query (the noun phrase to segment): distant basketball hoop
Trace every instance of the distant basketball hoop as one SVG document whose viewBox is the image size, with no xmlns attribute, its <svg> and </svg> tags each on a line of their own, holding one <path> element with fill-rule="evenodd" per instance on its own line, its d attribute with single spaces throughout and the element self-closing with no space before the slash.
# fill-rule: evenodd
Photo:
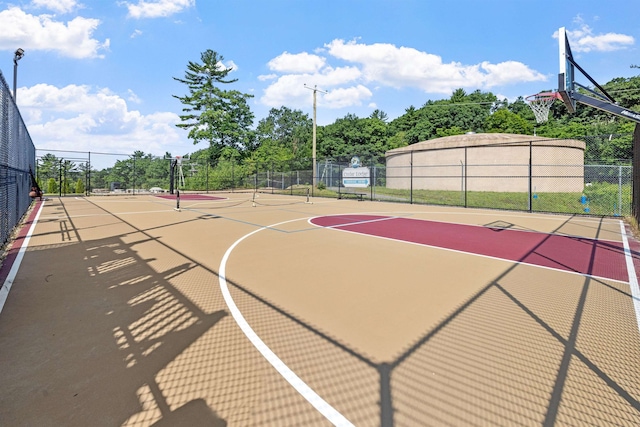
<svg viewBox="0 0 640 427">
<path fill-rule="evenodd" d="M 185 182 L 183 170 L 183 164 L 186 160 L 188 166 L 189 161 L 189 157 L 179 156 L 172 157 L 170 156 L 165 156 L 164 159 L 170 161 L 170 185 L 169 190 L 170 194 L 174 194 L 174 186 L 185 188 Z"/>
<path fill-rule="evenodd" d="M 561 99 L 560 95 L 556 92 L 543 92 L 533 95 L 529 96 L 525 99 L 534 113 L 537 123 L 542 123 L 547 121 L 550 109 L 551 106 L 556 99 Z"/>
</svg>

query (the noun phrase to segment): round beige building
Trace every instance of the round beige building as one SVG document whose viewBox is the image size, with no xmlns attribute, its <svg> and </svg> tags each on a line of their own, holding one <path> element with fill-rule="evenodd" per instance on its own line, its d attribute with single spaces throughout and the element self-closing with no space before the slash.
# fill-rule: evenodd
<svg viewBox="0 0 640 427">
<path fill-rule="evenodd" d="M 386 187 L 396 189 L 413 189 L 462 191 L 524 192 L 581 192 L 584 187 L 584 158 L 585 142 L 577 140 L 545 138 L 527 135 L 496 133 L 470 133 L 461 135 L 438 138 L 391 150 L 386 152 Z"/>
</svg>

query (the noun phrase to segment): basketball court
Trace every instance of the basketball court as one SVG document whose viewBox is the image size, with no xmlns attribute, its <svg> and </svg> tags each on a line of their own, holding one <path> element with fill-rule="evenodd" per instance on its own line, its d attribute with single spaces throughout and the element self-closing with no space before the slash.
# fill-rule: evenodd
<svg viewBox="0 0 640 427">
<path fill-rule="evenodd" d="M 244 193 L 184 196 L 178 211 L 174 200 L 154 196 L 57 198 L 36 204 L 30 220 L 34 229 L 16 240 L 15 255 L 25 240 L 29 241 L 1 316 L 0 339 L 1 351 L 3 394 L 0 409 L 1 424 L 64 425 L 127 425 L 350 425 L 490 425 L 637 424 L 640 419 L 640 385 L 637 272 L 640 265 L 640 247 L 618 219 L 492 211 Z"/>
<path fill-rule="evenodd" d="M 0 270 L 0 367 L 0 425 L 131 426 L 279 426 L 346 425 L 371 426 L 460 425 L 640 425 L 640 244 L 619 218 L 559 215 L 315 198 L 252 193 L 69 197 L 36 202 Z M 537 120 L 545 120 L 550 103 L 561 98 L 570 110 L 593 101 L 575 81 L 575 69 L 587 75 L 574 61 L 566 35 L 561 28 L 559 91 L 531 96 Z M 597 100 L 595 107 L 640 122 L 636 113 L 621 109 L 606 94 L 590 90 Z"/>
</svg>

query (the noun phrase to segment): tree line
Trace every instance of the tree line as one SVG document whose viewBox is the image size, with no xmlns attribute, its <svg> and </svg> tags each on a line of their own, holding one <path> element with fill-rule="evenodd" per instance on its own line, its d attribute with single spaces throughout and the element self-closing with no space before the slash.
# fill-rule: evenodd
<svg viewBox="0 0 640 427">
<path fill-rule="evenodd" d="M 556 101 L 551 107 L 548 121 L 539 125 L 523 96 L 512 102 L 479 90 L 468 93 L 461 88 L 455 90 L 448 99 L 428 100 L 420 107 L 409 106 L 401 116 L 390 121 L 384 111 L 376 110 L 364 118 L 349 114 L 326 126 L 317 126 L 317 159 L 344 159 L 355 155 L 374 158 L 384 156 L 385 151 L 440 137 L 475 132 L 523 134 L 554 138 L 583 138 L 589 135 L 610 135 L 605 144 L 602 140 L 586 147 L 585 161 L 612 163 L 620 159 L 631 159 L 631 139 L 634 123 L 586 106 L 578 106 L 576 114 L 569 114 L 561 101 Z M 313 121 L 307 113 L 284 106 L 273 109 L 254 126 L 254 115 L 248 104 L 253 96 L 229 88 L 238 80 L 227 78 L 232 69 L 223 65 L 224 57 L 213 50 L 207 50 L 201 54 L 200 62 L 188 62 L 184 77 L 173 79 L 185 85 L 187 94 L 173 96 L 183 104 L 178 127 L 188 132 L 188 137 L 195 145 L 202 144 L 202 148 L 191 153 L 178 153 L 194 162 L 207 167 L 207 177 L 227 178 L 249 174 L 268 164 L 273 170 L 311 169 Z M 136 150 L 128 159 L 116 161 L 114 166 L 100 171 L 91 169 L 91 188 L 108 188 L 110 182 L 119 182 L 130 188 L 166 187 L 169 176 L 169 161 Z M 78 183 L 87 173 L 87 166 L 65 164 L 50 153 L 40 159 L 39 181 L 46 191 L 72 190 L 82 189 Z M 629 78 L 616 78 L 602 85 L 621 106 L 640 112 L 640 75 Z"/>
</svg>

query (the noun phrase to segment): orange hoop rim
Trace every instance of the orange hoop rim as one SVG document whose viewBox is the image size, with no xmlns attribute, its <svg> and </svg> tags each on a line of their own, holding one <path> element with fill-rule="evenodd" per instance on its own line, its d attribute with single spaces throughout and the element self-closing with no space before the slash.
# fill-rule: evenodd
<svg viewBox="0 0 640 427">
<path fill-rule="evenodd" d="M 531 102 L 544 101 L 559 99 L 561 99 L 560 93 L 556 92 L 542 92 L 540 93 L 528 96 L 524 99 L 528 102 L 531 103 Z"/>
</svg>

